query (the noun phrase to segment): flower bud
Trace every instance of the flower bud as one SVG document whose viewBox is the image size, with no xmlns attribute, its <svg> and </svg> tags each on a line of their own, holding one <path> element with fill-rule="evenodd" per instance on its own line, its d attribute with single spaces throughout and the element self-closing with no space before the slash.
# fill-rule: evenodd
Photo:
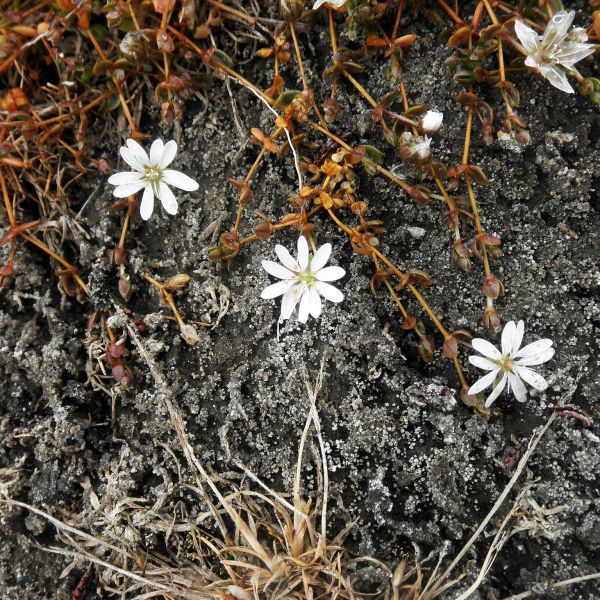
<svg viewBox="0 0 600 600">
<path fill-rule="evenodd" d="M 421 128 L 424 133 L 433 133 L 437 132 L 440 128 L 442 124 L 443 120 L 443 113 L 435 111 L 428 110 L 423 116 L 421 123 Z"/>
<path fill-rule="evenodd" d="M 107 351 L 107 356 L 111 358 L 118 358 L 123 357 L 128 355 L 129 353 L 124 343 L 118 343 L 114 342 L 109 345 Z"/>
<path fill-rule="evenodd" d="M 126 389 L 130 387 L 133 382 L 134 377 L 131 369 L 127 365 L 122 363 L 119 363 L 111 368 L 111 373 L 116 382 Z"/>
<path fill-rule="evenodd" d="M 418 351 L 423 361 L 429 364 L 433 362 L 435 347 L 433 341 L 427 335 L 421 336 L 421 340 L 418 346 Z"/>
<path fill-rule="evenodd" d="M 273 231 L 273 226 L 271 222 L 265 219 L 262 223 L 255 228 L 255 234 L 257 238 L 263 241 L 267 240 L 271 235 Z"/>
<path fill-rule="evenodd" d="M 165 288 L 173 292 L 186 288 L 189 284 L 191 280 L 190 276 L 184 273 L 180 273 L 173 276 L 167 279 L 164 284 Z"/>
<path fill-rule="evenodd" d="M 498 278 L 493 275 L 491 275 L 485 278 L 482 288 L 482 292 L 484 296 L 493 300 L 499 297 L 504 295 L 504 287 L 502 283 Z"/>
<path fill-rule="evenodd" d="M 111 262 L 117 265 L 125 265 L 127 261 L 127 252 L 125 248 L 118 246 L 113 252 L 111 256 Z"/>
<path fill-rule="evenodd" d="M 468 392 L 469 388 L 467 386 L 463 386 L 461 392 L 461 399 L 463 403 L 467 406 L 475 406 L 482 403 L 480 399 L 477 395 L 469 395 Z"/>
<path fill-rule="evenodd" d="M 159 30 L 156 36 L 156 40 L 157 46 L 159 51 L 165 53 L 173 53 L 175 46 L 172 37 L 165 31 Z"/>
<path fill-rule="evenodd" d="M 133 289 L 132 285 L 128 277 L 120 277 L 118 281 L 118 291 L 121 296 L 126 302 L 130 299 Z"/>
<path fill-rule="evenodd" d="M 483 322 L 484 326 L 492 337 L 498 334 L 502 328 L 501 320 L 496 310 L 492 306 L 486 309 L 483 314 Z"/>
<path fill-rule="evenodd" d="M 450 334 L 445 340 L 443 345 L 442 350 L 443 355 L 447 358 L 452 359 L 458 355 L 458 342 L 456 337 Z"/>
<path fill-rule="evenodd" d="M 415 328 L 417 321 L 415 317 L 410 315 L 407 315 L 404 319 L 402 326 L 402 329 L 407 331 L 412 329 Z"/>
<path fill-rule="evenodd" d="M 459 239 L 454 243 L 452 251 L 452 257 L 454 261 L 460 269 L 466 272 L 470 270 L 471 268 L 470 252 L 469 249 L 463 241 Z"/>
<path fill-rule="evenodd" d="M 7 288 L 11 286 L 14 279 L 14 268 L 10 265 L 3 265 L 0 269 L 0 288 Z"/>
</svg>

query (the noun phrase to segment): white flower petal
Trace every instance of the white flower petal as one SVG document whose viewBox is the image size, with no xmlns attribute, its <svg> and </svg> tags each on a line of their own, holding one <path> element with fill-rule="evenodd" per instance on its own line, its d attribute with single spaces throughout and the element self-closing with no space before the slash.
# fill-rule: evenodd
<svg viewBox="0 0 600 600">
<path fill-rule="evenodd" d="M 499 350 L 489 342 L 481 338 L 474 338 L 471 343 L 473 348 L 478 352 L 483 355 L 496 360 L 500 360 L 502 356 Z"/>
<path fill-rule="evenodd" d="M 309 307 L 310 313 L 314 318 L 318 318 L 321 314 L 322 310 L 322 305 L 321 298 L 314 286 L 309 288 L 309 293 L 310 305 Z"/>
<path fill-rule="evenodd" d="M 556 60 L 563 66 L 569 69 L 573 67 L 574 64 L 594 53 L 595 49 L 592 45 L 569 42 L 562 45 L 560 49 L 556 54 Z"/>
<path fill-rule="evenodd" d="M 302 295 L 300 302 L 297 320 L 302 323 L 306 323 L 307 320 L 310 313 L 310 293 L 307 288 Z"/>
<path fill-rule="evenodd" d="M 263 268 L 270 274 L 280 279 L 285 280 L 293 280 L 294 274 L 290 270 L 276 262 L 268 260 L 263 260 L 262 263 Z"/>
<path fill-rule="evenodd" d="M 283 246 L 278 244 L 275 247 L 275 251 L 280 261 L 284 266 L 292 271 L 299 272 L 300 268 L 297 262 L 291 255 L 287 249 Z"/>
<path fill-rule="evenodd" d="M 147 185 L 145 181 L 138 181 L 131 183 L 117 186 L 113 191 L 113 196 L 120 198 L 124 198 L 137 193 L 137 192 Z"/>
<path fill-rule="evenodd" d="M 537 69 L 541 66 L 537 59 L 533 56 L 527 56 L 524 62 L 525 65 L 533 68 Z"/>
<path fill-rule="evenodd" d="M 518 351 L 514 356 L 515 359 L 522 358 L 526 358 L 537 355 L 547 350 L 552 346 L 553 342 L 551 339 L 545 338 L 536 341 L 527 345 Z"/>
<path fill-rule="evenodd" d="M 315 4 L 313 6 L 313 10 L 317 10 L 319 8 L 324 5 L 328 5 L 332 7 L 333 8 L 339 8 L 343 6 L 346 2 L 348 0 L 316 0 Z"/>
<path fill-rule="evenodd" d="M 343 268 L 336 266 L 329 266 L 321 269 L 316 273 L 314 275 L 317 280 L 326 282 L 331 281 L 335 281 L 345 276 L 346 272 Z"/>
<path fill-rule="evenodd" d="M 518 352 L 522 342 L 524 333 L 524 323 L 521 319 L 517 324 L 516 329 L 516 334 L 514 340 L 513 346 L 509 355 L 513 358 L 517 352 Z"/>
<path fill-rule="evenodd" d="M 502 356 L 509 356 L 514 345 L 515 339 L 516 339 L 517 329 L 516 323 L 514 321 L 510 321 L 506 323 L 502 332 L 501 340 Z"/>
<path fill-rule="evenodd" d="M 153 213 L 154 205 L 154 193 L 151 185 L 147 185 L 144 190 L 140 206 L 140 214 L 143 220 L 148 220 Z"/>
<path fill-rule="evenodd" d="M 487 358 L 480 356 L 475 355 L 473 356 L 469 356 L 468 361 L 473 365 L 480 369 L 486 370 L 488 371 L 492 370 L 499 369 L 498 365 Z"/>
<path fill-rule="evenodd" d="M 556 66 L 544 67 L 540 66 L 539 69 L 540 73 L 556 88 L 567 93 L 574 93 L 574 90 L 568 81 L 565 72 Z"/>
<path fill-rule="evenodd" d="M 158 187 L 158 194 L 161 201 L 163 207 L 168 214 L 175 215 L 178 209 L 178 205 L 177 200 L 173 193 L 170 189 L 165 183 L 161 181 Z"/>
<path fill-rule="evenodd" d="M 548 385 L 547 381 L 543 377 L 533 370 L 523 366 L 519 365 L 515 365 L 514 369 L 516 372 L 523 380 L 536 389 L 540 391 L 543 391 L 547 389 Z"/>
<path fill-rule="evenodd" d="M 280 281 L 269 286 L 264 289 L 261 293 L 261 298 L 266 299 L 270 299 L 275 298 L 284 294 L 294 285 L 293 281 L 286 280 L 284 281 Z"/>
<path fill-rule="evenodd" d="M 332 246 L 330 243 L 326 243 L 317 250 L 312 259 L 311 264 L 311 272 L 314 274 L 324 267 L 330 257 L 332 250 Z"/>
<path fill-rule="evenodd" d="M 138 142 L 130 138 L 126 140 L 127 148 L 131 151 L 134 156 L 142 165 L 146 166 L 150 165 L 149 157 L 144 149 Z"/>
<path fill-rule="evenodd" d="M 118 186 L 130 184 L 140 181 L 144 174 L 136 171 L 128 171 L 126 172 L 119 172 L 114 174 L 108 179 L 108 183 L 112 185 Z"/>
<path fill-rule="evenodd" d="M 479 379 L 469 388 L 468 393 L 469 395 L 473 395 L 477 394 L 493 384 L 500 370 L 501 369 L 497 368 L 495 370 L 490 372 L 483 376 Z"/>
<path fill-rule="evenodd" d="M 170 140 L 164 145 L 164 149 L 159 165 L 159 169 L 164 169 L 170 165 L 174 159 L 176 155 L 177 151 L 177 144 L 174 140 Z"/>
<path fill-rule="evenodd" d="M 305 289 L 305 286 L 299 284 L 295 284 L 283 295 L 281 306 L 281 313 L 280 317 L 282 320 L 289 319 L 302 296 Z"/>
<path fill-rule="evenodd" d="M 516 365 L 521 366 L 533 366 L 537 365 L 542 364 L 548 361 L 554 356 L 555 352 L 555 348 L 550 348 L 544 351 L 543 351 L 538 354 L 529 355 L 526 357 L 518 359 L 515 362 Z"/>
<path fill-rule="evenodd" d="M 146 165 L 136 156 L 134 152 L 127 147 L 126 146 L 122 146 L 119 151 L 121 156 L 126 163 L 133 169 L 142 173 L 146 170 Z"/>
<path fill-rule="evenodd" d="M 553 15 L 547 25 L 542 38 L 542 45 L 546 47 L 551 47 L 561 42 L 566 36 L 575 16 L 575 11 L 559 11 Z"/>
<path fill-rule="evenodd" d="M 529 54 L 535 53 L 539 45 L 539 37 L 535 31 L 520 20 L 516 20 L 514 26 L 516 35 L 523 46 Z"/>
<path fill-rule="evenodd" d="M 513 373 L 509 372 L 508 375 L 509 384 L 516 399 L 520 402 L 524 402 L 527 397 L 527 391 L 525 386 L 519 376 Z"/>
<path fill-rule="evenodd" d="M 157 139 L 153 141 L 150 149 L 150 153 L 149 157 L 151 166 L 159 167 L 163 154 L 164 148 L 164 144 L 161 139 Z"/>
<path fill-rule="evenodd" d="M 318 293 L 328 300 L 332 302 L 338 303 L 343 301 L 344 297 L 343 293 L 339 290 L 333 286 L 327 283 L 319 281 L 315 281 L 314 286 Z"/>
<path fill-rule="evenodd" d="M 162 173 L 164 182 L 185 191 L 195 191 L 199 188 L 199 184 L 191 178 L 180 171 L 165 169 Z"/>
<path fill-rule="evenodd" d="M 299 238 L 297 243 L 298 255 L 297 261 L 301 271 L 305 271 L 308 266 L 309 252 L 308 243 L 305 237 L 302 234 Z"/>
<path fill-rule="evenodd" d="M 506 386 L 507 381 L 508 377 L 506 376 L 509 375 L 505 372 L 499 383 L 496 386 L 488 398 L 486 399 L 485 406 L 488 407 L 494 402 Z"/>
</svg>

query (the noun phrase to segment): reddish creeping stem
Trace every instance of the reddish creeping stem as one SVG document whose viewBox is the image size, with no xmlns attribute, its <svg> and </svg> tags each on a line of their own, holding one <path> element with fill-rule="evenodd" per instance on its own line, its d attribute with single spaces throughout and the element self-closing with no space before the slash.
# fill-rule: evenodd
<svg viewBox="0 0 600 600">
<path fill-rule="evenodd" d="M 92 576 L 94 567 L 90 566 L 81 578 L 77 585 L 74 589 L 71 596 L 71 600 L 83 600 L 87 595 L 88 589 L 88 585 Z"/>
<path fill-rule="evenodd" d="M 568 418 L 572 418 L 578 420 L 582 423 L 584 427 L 589 428 L 592 424 L 592 420 L 587 413 L 580 408 L 574 405 L 565 405 L 557 404 L 553 407 L 558 417 L 559 416 L 563 416 Z"/>
</svg>

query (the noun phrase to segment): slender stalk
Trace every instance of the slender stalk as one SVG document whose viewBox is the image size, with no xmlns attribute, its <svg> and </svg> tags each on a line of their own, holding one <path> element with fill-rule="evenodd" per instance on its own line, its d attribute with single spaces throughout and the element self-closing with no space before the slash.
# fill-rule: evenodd
<svg viewBox="0 0 600 600">
<path fill-rule="evenodd" d="M 12 204 L 10 200 L 3 172 L 0 169 L 0 184 L 2 191 L 3 198 L 9 220 L 10 225 L 12 229 L 17 225 Z"/>
<path fill-rule="evenodd" d="M 399 26 L 403 12 L 405 0 L 398 0 L 398 9 L 391 36 L 391 39 L 394 40 L 397 38 Z"/>
<path fill-rule="evenodd" d="M 130 218 L 129 211 L 127 211 L 120 236 L 118 247 L 120 248 L 124 248 L 125 246 L 125 242 L 128 229 L 130 221 Z"/>
<path fill-rule="evenodd" d="M 289 25 L 290 31 L 293 41 L 296 57 L 296 58 L 300 73 L 304 91 L 308 91 L 308 86 L 304 69 L 303 63 L 299 46 L 297 39 L 294 23 L 290 21 Z"/>
<path fill-rule="evenodd" d="M 334 56 L 334 61 L 336 55 L 338 51 L 334 20 L 333 10 L 330 5 L 327 5 L 328 11 L 329 34 L 331 42 L 332 49 Z"/>
<path fill-rule="evenodd" d="M 78 274 L 76 267 L 68 262 L 42 242 L 36 238 L 25 233 L 21 232 L 19 235 L 24 239 L 36 246 L 62 265 L 68 270 L 72 272 L 73 277 L 77 283 L 89 298 L 89 291 L 87 285 Z"/>
<path fill-rule="evenodd" d="M 443 0 L 437 0 L 440 6 L 456 24 L 461 26 L 465 26 L 465 23 L 451 7 Z"/>
<path fill-rule="evenodd" d="M 342 70 L 342 74 L 348 79 L 367 101 L 373 108 L 377 108 L 378 104 L 372 97 L 358 81 L 349 73 L 345 70 Z"/>
<path fill-rule="evenodd" d="M 242 11 L 238 10 L 233 7 L 229 6 L 218 0 L 207 0 L 209 3 L 223 11 L 234 15 L 245 21 L 251 25 L 253 25 L 256 23 L 256 19 L 247 14 Z"/>
</svg>

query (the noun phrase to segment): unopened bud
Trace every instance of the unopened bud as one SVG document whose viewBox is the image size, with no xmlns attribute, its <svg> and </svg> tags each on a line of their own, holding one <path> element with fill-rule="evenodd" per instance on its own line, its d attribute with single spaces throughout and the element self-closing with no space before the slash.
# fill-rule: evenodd
<svg viewBox="0 0 600 600">
<path fill-rule="evenodd" d="M 433 133 L 437 132 L 440 128 L 442 124 L 443 120 L 443 113 L 429 110 L 424 115 L 421 121 L 421 128 L 424 133 Z"/>
<path fill-rule="evenodd" d="M 119 293 L 123 299 L 127 302 L 130 298 L 132 294 L 133 288 L 131 283 L 128 277 L 120 277 L 118 281 L 118 289 Z"/>
<path fill-rule="evenodd" d="M 165 288 L 173 292 L 186 288 L 189 284 L 191 280 L 190 276 L 184 273 L 180 273 L 168 278 L 165 282 L 164 285 Z"/>
<path fill-rule="evenodd" d="M 454 261 L 460 269 L 466 272 L 471 269 L 470 250 L 462 240 L 457 240 L 453 246 L 452 253 L 452 257 Z"/>
<path fill-rule="evenodd" d="M 482 403 L 480 399 L 477 395 L 469 395 L 468 390 L 470 389 L 466 386 L 463 386 L 461 392 L 461 399 L 463 403 L 467 406 L 475 406 Z"/>
<path fill-rule="evenodd" d="M 121 247 L 117 247 L 112 253 L 111 257 L 112 261 L 115 265 L 125 265 L 127 262 L 127 252 L 125 248 Z"/>
<path fill-rule="evenodd" d="M 5 264 L 0 269 L 0 288 L 7 288 L 11 286 L 14 279 L 14 269 L 11 265 Z"/>
<path fill-rule="evenodd" d="M 443 345 L 442 350 L 443 355 L 447 358 L 452 359 L 458 355 L 458 342 L 455 336 L 451 335 L 445 338 L 445 340 Z"/>
<path fill-rule="evenodd" d="M 125 364 L 121 363 L 117 363 L 111 370 L 111 373 L 116 382 L 126 389 L 130 387 L 134 379 L 132 370 Z"/>
<path fill-rule="evenodd" d="M 495 336 L 501 331 L 502 327 L 501 321 L 499 316 L 496 310 L 492 307 L 488 307 L 483 314 L 483 322 L 484 326 L 491 336 Z"/>
<path fill-rule="evenodd" d="M 159 51 L 165 53 L 173 53 L 175 46 L 172 37 L 165 31 L 159 30 L 156 36 L 156 40 L 157 46 Z"/>
<path fill-rule="evenodd" d="M 504 295 L 504 287 L 502 283 L 498 278 L 493 275 L 491 275 L 485 278 L 482 288 L 482 292 L 484 296 L 493 300 L 499 297 Z"/>
<path fill-rule="evenodd" d="M 418 348 L 419 353 L 424 362 L 428 363 L 428 364 L 433 362 L 435 347 L 432 340 L 425 334 L 421 339 Z"/>
<path fill-rule="evenodd" d="M 261 224 L 257 226 L 255 230 L 255 234 L 257 238 L 263 241 L 267 240 L 272 234 L 273 230 L 273 226 L 271 222 L 264 220 Z"/>
<path fill-rule="evenodd" d="M 415 317 L 410 315 L 407 315 L 404 319 L 402 326 L 403 331 L 404 330 L 411 330 L 415 327 L 417 322 Z"/>
<path fill-rule="evenodd" d="M 118 343 L 114 342 L 116 343 L 111 343 L 108 347 L 107 352 L 107 356 L 114 358 L 118 358 L 123 357 L 128 355 L 129 353 L 124 343 Z"/>
</svg>

